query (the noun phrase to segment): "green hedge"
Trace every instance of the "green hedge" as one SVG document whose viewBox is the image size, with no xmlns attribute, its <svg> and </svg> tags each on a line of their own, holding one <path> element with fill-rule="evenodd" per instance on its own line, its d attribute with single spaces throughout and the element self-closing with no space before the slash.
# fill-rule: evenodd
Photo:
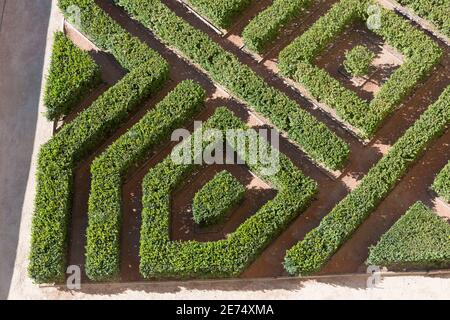
<svg viewBox="0 0 450 320">
<path fill-rule="evenodd" d="M 242 36 L 245 44 L 250 50 L 260 53 L 266 48 L 269 43 L 275 39 L 280 29 L 300 14 L 304 10 L 312 4 L 313 0 L 275 0 L 272 5 L 260 13 L 253 19 L 249 23 L 242 32 Z"/>
<path fill-rule="evenodd" d="M 198 12 L 202 14 L 209 19 L 212 23 L 221 28 L 226 28 L 230 26 L 236 16 L 237 16 L 248 7 L 252 0 L 187 0 L 186 2 L 192 5 Z"/>
<path fill-rule="evenodd" d="M 122 6 L 136 19 L 154 32 L 163 42 L 176 49 L 194 63 L 201 66 L 209 75 L 212 79 L 229 90 L 233 95 L 242 100 L 255 111 L 268 118 L 277 129 L 286 133 L 290 139 L 297 143 L 313 160 L 333 170 L 343 167 L 349 153 L 349 148 L 347 144 L 316 119 L 298 106 L 295 102 L 279 91 L 269 86 L 247 66 L 239 62 L 234 55 L 224 50 L 204 33 L 194 28 L 177 16 L 158 0 L 114 0 L 117 4 Z"/>
<path fill-rule="evenodd" d="M 336 4 L 309 29 L 283 50 L 279 57 L 280 62 L 279 66 L 283 74 L 302 84 L 317 100 L 336 110 L 340 118 L 359 129 L 361 138 L 371 138 L 382 122 L 414 89 L 434 67 L 439 62 L 443 52 L 436 43 L 423 32 L 415 28 L 406 20 L 389 10 L 380 7 L 381 17 L 381 27 L 372 31 L 403 53 L 405 57 L 405 61 L 390 77 L 383 85 L 370 103 L 358 97 L 356 93 L 346 88 L 326 71 L 314 65 L 314 59 L 330 43 L 340 35 L 348 25 L 358 21 L 363 21 L 367 19 L 366 8 L 372 1 L 348 0 L 342 0 Z"/>
<path fill-rule="evenodd" d="M 432 189 L 440 195 L 443 199 L 449 203 L 450 203 L 450 161 L 444 168 L 437 176 L 432 186 Z"/>
<path fill-rule="evenodd" d="M 37 173 L 37 191 L 35 201 L 35 208 L 32 224 L 32 233 L 29 272 L 30 277 L 38 283 L 62 281 L 65 277 L 68 221 L 70 216 L 73 174 L 73 169 L 76 165 L 87 153 L 91 151 L 126 118 L 129 112 L 136 107 L 152 93 L 158 90 L 166 80 L 169 74 L 168 65 L 159 55 L 150 50 L 150 55 L 142 59 L 145 63 L 138 65 L 113 87 L 100 96 L 92 105 L 71 122 L 63 127 L 52 139 L 41 147 L 38 158 Z M 88 16 L 92 14 L 90 28 L 90 38 L 108 39 L 108 34 L 102 34 L 114 26 L 103 28 L 104 17 L 98 14 L 101 10 L 90 1 L 75 1 L 71 3 L 83 4 L 83 19 L 89 20 Z M 111 52 L 120 53 L 116 57 L 119 61 L 126 58 L 127 54 L 122 55 L 116 45 L 120 47 L 125 44 L 110 42 Z M 94 18 L 101 23 L 95 28 Z M 119 30 L 125 33 L 118 25 L 110 21 Z M 135 63 L 128 63 L 129 67 Z M 65 1 L 66 6 L 70 3 Z"/>
<path fill-rule="evenodd" d="M 306 275 L 319 271 L 321 268 L 364 221 L 404 175 L 408 169 L 434 139 L 442 134 L 450 122 L 450 109 L 448 103 L 450 99 L 450 85 L 435 103 L 428 107 L 427 111 L 405 133 L 394 145 L 388 153 L 370 170 L 357 187 L 334 208 L 321 222 L 319 226 L 308 233 L 303 240 L 287 251 L 285 259 L 285 268 L 289 273 L 297 275 Z"/>
<path fill-rule="evenodd" d="M 86 274 L 92 280 L 99 281 L 112 280 L 119 277 L 120 259 L 121 203 L 121 188 L 123 176 L 131 166 L 139 162 L 162 141 L 170 137 L 171 133 L 197 112 L 205 99 L 205 91 L 198 85 L 189 80 L 181 83 L 150 111 L 135 125 L 110 146 L 105 152 L 95 159 L 91 167 L 91 188 L 89 202 L 86 255 Z"/>
<path fill-rule="evenodd" d="M 352 49 L 346 52 L 345 55 L 344 66 L 347 72 L 355 76 L 362 76 L 367 74 L 369 70 L 371 63 L 375 57 L 375 54 L 366 47 L 361 45 L 357 45 Z"/>
<path fill-rule="evenodd" d="M 47 109 L 46 116 L 48 120 L 55 120 L 69 113 L 71 109 L 79 103 L 86 95 L 90 90 L 100 83 L 100 69 L 90 55 L 77 47 L 61 32 L 54 33 L 54 41 L 49 72 L 46 83 L 44 98 L 44 104 Z"/>
<path fill-rule="evenodd" d="M 450 38 L 450 21 L 449 17 L 450 7 L 450 1 L 446 0 L 397 0 L 400 4 L 409 7 L 413 10 L 420 16 L 434 23 L 437 28 L 444 34 Z"/>
<path fill-rule="evenodd" d="M 148 61 L 161 58 L 158 53 L 151 49 L 137 38 L 132 36 L 117 23 L 97 5 L 94 0 L 58 0 L 58 5 L 68 21 L 75 24 L 76 20 L 72 19 L 70 12 L 70 7 L 75 6 L 79 7 L 81 11 L 81 25 L 75 25 L 78 29 L 94 43 L 97 47 L 106 52 L 110 52 L 124 69 L 131 70 L 139 66 Z"/>
<path fill-rule="evenodd" d="M 245 187 L 230 173 L 224 170 L 215 175 L 214 178 L 205 185 L 195 194 L 192 207 L 193 211 L 193 218 L 196 223 L 200 225 L 210 225 L 218 222 L 234 207 L 241 201 L 245 193 Z"/>
<path fill-rule="evenodd" d="M 181 241 L 171 241 L 169 232 L 171 203 L 171 194 L 174 189 L 182 184 L 193 171 L 199 169 L 200 165 L 190 164 L 175 164 L 169 156 L 149 171 L 143 182 L 143 203 L 140 250 L 140 271 L 145 278 L 174 277 L 178 278 L 193 277 L 224 277 L 235 276 L 242 272 L 253 260 L 302 210 L 306 208 L 317 191 L 317 183 L 302 174 L 288 158 L 279 153 L 279 171 L 272 175 L 264 177 L 278 190 L 276 197 L 265 204 L 225 239 L 213 242 Z M 228 129 L 248 129 L 243 122 L 237 118 L 226 108 L 218 108 L 215 113 L 205 124 L 201 130 L 215 128 L 224 131 Z M 251 155 L 232 139 L 226 141 L 232 146 L 253 172 L 260 176 L 264 166 L 261 162 L 248 162 L 249 157 L 255 157 Z M 190 143 L 189 138 L 182 143 Z M 271 148 L 271 152 L 279 151 Z"/>
<path fill-rule="evenodd" d="M 449 224 L 421 202 L 417 202 L 383 235 L 378 243 L 370 248 L 368 259 L 366 263 L 369 265 L 384 266 L 393 269 L 415 269 L 444 268 L 450 266 L 450 224 Z"/>
</svg>

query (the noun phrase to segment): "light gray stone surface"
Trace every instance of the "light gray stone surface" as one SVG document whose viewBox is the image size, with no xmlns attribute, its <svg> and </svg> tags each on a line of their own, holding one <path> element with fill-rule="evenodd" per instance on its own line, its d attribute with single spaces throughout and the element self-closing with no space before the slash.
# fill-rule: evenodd
<svg viewBox="0 0 450 320">
<path fill-rule="evenodd" d="M 5 298 L 8 293 L 13 272 L 21 220 L 21 215 L 29 172 L 33 149 L 39 105 L 42 74 L 51 4 L 51 0 L 0 0 L 0 15 L 1 19 L 0 40 L 0 299 Z"/>
<path fill-rule="evenodd" d="M 387 277 L 378 284 L 376 288 L 366 288 L 367 277 L 361 276 L 339 276 L 315 279 L 304 279 L 205 281 L 86 285 L 79 291 L 62 290 L 51 286 L 41 287 L 34 285 L 27 275 L 27 271 L 33 203 L 35 192 L 35 181 L 36 159 L 39 146 L 50 138 L 52 133 L 52 124 L 46 121 L 41 114 L 44 110 L 40 93 L 44 76 L 42 70 L 48 70 L 53 32 L 62 27 L 62 16 L 56 9 L 56 0 L 25 0 L 0 0 L 0 10 L 6 1 L 4 18 L 0 37 L 0 298 L 19 299 L 283 299 L 415 299 L 450 299 L 450 275 L 429 276 L 415 275 Z"/>
</svg>

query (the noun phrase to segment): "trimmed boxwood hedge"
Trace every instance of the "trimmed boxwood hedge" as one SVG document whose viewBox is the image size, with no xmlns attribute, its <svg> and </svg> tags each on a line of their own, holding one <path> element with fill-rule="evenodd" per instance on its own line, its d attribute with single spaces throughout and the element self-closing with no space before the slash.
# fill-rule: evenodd
<svg viewBox="0 0 450 320">
<path fill-rule="evenodd" d="M 318 271 L 353 233 L 357 229 L 404 175 L 412 164 L 422 153 L 430 142 L 442 134 L 450 122 L 450 110 L 449 106 L 450 96 L 450 85 L 433 105 L 428 107 L 427 111 L 405 133 L 394 145 L 391 149 L 368 173 L 361 181 L 359 185 L 346 197 L 321 221 L 320 225 L 308 233 L 303 240 L 287 251 L 284 264 L 287 271 L 295 275 L 307 275 Z"/>
<path fill-rule="evenodd" d="M 409 7 L 414 11 L 421 17 L 430 21 L 444 34 L 450 38 L 450 20 L 449 16 L 450 8 L 450 0 L 397 0 L 400 4 Z"/>
<path fill-rule="evenodd" d="M 194 221 L 200 225 L 210 225 L 218 222 L 234 207 L 241 201 L 245 193 L 245 188 L 232 174 L 224 170 L 215 175 L 213 179 L 203 186 L 194 196 L 192 208 Z"/>
<path fill-rule="evenodd" d="M 121 202 L 121 188 L 123 176 L 131 166 L 139 162 L 153 149 L 170 136 L 172 132 L 195 114 L 200 108 L 205 98 L 205 91 L 197 84 L 188 80 L 182 82 L 136 124 L 115 142 L 92 163 L 91 170 L 91 188 L 89 202 L 86 254 L 86 274 L 92 280 L 99 281 L 112 280 L 119 277 L 120 258 Z"/>
<path fill-rule="evenodd" d="M 375 57 L 375 54 L 366 47 L 361 45 L 358 45 L 353 48 L 345 53 L 345 59 L 343 64 L 347 72 L 348 72 L 354 76 L 362 76 L 367 74 L 369 70 L 371 63 Z"/>
<path fill-rule="evenodd" d="M 185 181 L 189 174 L 201 166 L 194 164 L 175 164 L 169 156 L 149 171 L 143 182 L 143 204 L 140 246 L 140 271 L 145 278 L 166 277 L 184 278 L 189 277 L 226 277 L 235 276 L 242 272 L 253 260 L 301 211 L 307 207 L 317 191 L 317 185 L 314 181 L 307 177 L 285 156 L 280 153 L 279 172 L 265 178 L 279 190 L 274 199 L 269 201 L 225 239 L 213 242 L 183 241 L 171 241 L 169 232 L 170 222 L 170 210 L 171 194 L 174 189 Z M 223 131 L 225 136 L 225 129 L 248 129 L 243 122 L 237 118 L 226 108 L 218 108 L 213 116 L 206 122 L 201 130 L 215 128 Z M 227 141 L 236 151 L 254 173 L 261 175 L 264 165 L 258 162 L 254 164 L 249 164 L 248 157 L 254 157 L 243 150 L 241 145 L 231 139 Z M 182 143 L 190 143 L 188 139 Z M 279 152 L 272 148 L 272 152 Z"/>
<path fill-rule="evenodd" d="M 378 243 L 370 248 L 369 255 L 366 263 L 369 265 L 384 266 L 393 269 L 417 269 L 444 268 L 450 266 L 450 224 L 444 220 L 421 202 L 417 202 L 383 235 Z"/>
<path fill-rule="evenodd" d="M 443 52 L 436 43 L 423 32 L 413 27 L 409 22 L 388 9 L 380 8 L 381 16 L 381 27 L 372 31 L 403 53 L 406 57 L 405 61 L 390 77 L 383 85 L 370 103 L 358 97 L 356 93 L 346 88 L 326 71 L 314 65 L 314 58 L 321 52 L 352 23 L 359 21 L 365 21 L 367 17 L 366 9 L 368 5 L 374 3 L 370 0 L 341 0 L 336 4 L 309 29 L 283 50 L 279 56 L 279 66 L 282 73 L 300 83 L 319 101 L 324 103 L 335 110 L 340 118 L 359 129 L 361 138 L 371 138 L 381 123 L 401 102 L 434 67 L 440 60 Z"/>
<path fill-rule="evenodd" d="M 110 52 L 124 69 L 131 70 L 139 66 L 148 61 L 156 59 L 161 60 L 160 55 L 138 39 L 127 32 L 97 5 L 94 0 L 58 0 L 58 5 L 68 21 L 75 24 L 69 11 L 71 6 L 76 6 L 80 9 L 81 15 L 80 17 L 81 25 L 75 25 L 75 27 L 91 40 L 97 47 L 106 52 Z"/>
<path fill-rule="evenodd" d="M 443 199 L 449 203 L 450 203 L 450 161 L 444 168 L 437 176 L 432 186 L 432 189 L 440 195 Z"/>
<path fill-rule="evenodd" d="M 342 168 L 349 154 L 349 148 L 347 144 L 333 133 L 322 123 L 305 111 L 299 108 L 295 101 L 291 100 L 283 93 L 269 86 L 247 66 L 239 62 L 236 57 L 222 48 L 217 44 L 206 34 L 196 29 L 179 17 L 158 0 L 114 0 L 114 2 L 123 7 L 136 19 L 150 29 L 167 45 L 174 47 L 191 61 L 204 69 L 212 79 L 229 90 L 233 95 L 242 100 L 255 111 L 268 118 L 277 129 L 286 133 L 290 139 L 297 143 L 313 160 L 332 170 Z"/>
<path fill-rule="evenodd" d="M 238 15 L 248 7 L 252 0 L 184 0 L 200 13 L 206 17 L 215 25 L 221 28 L 226 28 L 230 26 L 236 16 Z"/>
<path fill-rule="evenodd" d="M 304 10 L 312 4 L 313 0 L 274 0 L 271 6 L 270 6 L 257 15 L 245 28 L 242 33 L 243 40 L 247 48 L 260 54 L 266 48 L 269 43 L 275 39 L 280 29 L 300 14 Z"/>
<path fill-rule="evenodd" d="M 89 21 L 89 28 L 83 29 L 91 39 L 103 39 L 104 43 L 120 62 L 124 62 L 128 67 L 132 67 L 131 71 L 113 87 L 100 96 L 91 106 L 70 123 L 66 125 L 48 142 L 41 147 L 38 157 L 37 172 L 37 191 L 35 201 L 35 208 L 32 224 L 32 233 L 29 272 L 30 277 L 37 283 L 41 283 L 62 281 L 65 276 L 67 245 L 67 232 L 71 206 L 73 168 L 87 153 L 91 151 L 126 118 L 129 112 L 137 106 L 152 93 L 157 91 L 168 78 L 169 71 L 167 62 L 149 48 L 141 51 L 143 63 L 138 64 L 131 52 L 120 50 L 128 43 L 131 48 L 146 47 L 135 38 L 125 36 L 126 32 L 113 21 L 106 18 L 106 14 L 102 11 L 90 0 L 74 0 L 70 3 L 79 5 L 82 9 L 82 21 Z M 104 33 L 113 29 L 123 42 L 106 41 L 110 35 Z M 70 1 L 60 1 L 65 5 L 69 5 Z M 127 58 L 131 59 L 126 64 Z M 96 26 L 95 21 L 100 22 Z M 109 24 L 104 25 L 105 21 Z"/>
<path fill-rule="evenodd" d="M 46 83 L 44 98 L 44 104 L 47 110 L 45 114 L 48 120 L 55 120 L 69 113 L 71 109 L 79 103 L 86 95 L 90 90 L 100 83 L 100 69 L 88 53 L 78 48 L 61 32 L 54 33 L 54 42 L 49 72 Z"/>
</svg>

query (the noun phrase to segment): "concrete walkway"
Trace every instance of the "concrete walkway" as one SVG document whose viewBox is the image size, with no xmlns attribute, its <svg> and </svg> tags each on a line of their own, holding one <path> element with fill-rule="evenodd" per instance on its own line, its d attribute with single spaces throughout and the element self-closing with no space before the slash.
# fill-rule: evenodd
<svg viewBox="0 0 450 320">
<path fill-rule="evenodd" d="M 44 76 L 42 70 L 47 70 L 51 49 L 53 32 L 62 26 L 62 18 L 56 9 L 56 0 L 0 0 L 0 16 L 4 6 L 3 20 L 0 24 L 0 179 L 1 184 L 0 195 L 0 299 L 202 299 L 368 299 L 409 299 L 413 298 L 430 299 L 450 299 L 450 275 L 391 277 L 387 277 L 374 288 L 366 289 L 366 277 L 332 277 L 325 279 L 246 280 L 173 282 L 134 284 L 83 285 L 80 291 L 67 291 L 52 287 L 41 287 L 34 285 L 27 276 L 27 271 L 33 203 L 35 192 L 35 175 L 36 159 L 39 146 L 50 138 L 52 133 L 52 125 L 43 118 L 42 114 L 44 110 L 40 93 Z"/>
<path fill-rule="evenodd" d="M 41 117 L 39 113 L 39 105 L 48 27 L 52 0 L 0 0 L 0 129 L 0 300 L 7 297 L 14 269 L 21 220 L 34 145 L 37 120 Z M 51 123 L 43 123 L 47 129 L 40 130 L 40 137 L 49 136 L 51 129 Z"/>
</svg>

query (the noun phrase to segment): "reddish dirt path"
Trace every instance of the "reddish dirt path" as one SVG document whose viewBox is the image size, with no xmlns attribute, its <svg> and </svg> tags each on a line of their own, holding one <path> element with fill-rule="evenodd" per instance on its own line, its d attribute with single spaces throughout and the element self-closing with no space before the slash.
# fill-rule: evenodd
<svg viewBox="0 0 450 320">
<path fill-rule="evenodd" d="M 347 194 L 392 145 L 449 83 L 450 71 L 442 64 L 437 69 L 393 115 L 387 119 L 375 137 L 368 145 L 364 145 L 338 123 L 285 83 L 263 64 L 259 64 L 227 39 L 219 36 L 174 0 L 164 0 L 174 11 L 196 27 L 206 32 L 225 49 L 235 54 L 241 62 L 248 65 L 271 85 L 284 92 L 349 143 L 351 150 L 350 158 L 340 177 L 334 178 L 311 162 L 296 146 L 283 137 L 280 142 L 280 150 L 285 154 L 307 175 L 319 184 L 319 193 L 308 209 L 302 214 L 251 264 L 241 277 L 268 277 L 286 275 L 282 267 L 285 251 L 305 236 Z M 245 121 L 251 123 L 256 127 L 267 127 L 242 104 L 229 98 L 225 93 L 218 90 L 207 76 L 186 62 L 159 42 L 152 33 L 128 17 L 108 0 L 98 0 L 99 4 L 128 31 L 139 38 L 161 54 L 171 65 L 170 81 L 165 84 L 162 90 L 142 104 L 128 120 L 93 152 L 82 161 L 75 170 L 73 212 L 70 234 L 69 264 L 84 265 L 85 232 L 87 224 L 87 207 L 90 184 L 90 163 L 97 156 L 137 121 L 181 81 L 188 78 L 197 81 L 207 90 L 208 98 L 204 110 L 195 119 L 206 120 L 218 106 L 226 105 Z M 442 161 L 427 153 L 422 161 L 428 161 L 430 166 L 418 164 L 394 191 L 395 196 L 390 195 L 357 232 L 333 258 L 323 272 L 328 273 L 357 272 L 363 271 L 361 266 L 367 255 L 367 247 L 372 243 L 405 212 L 404 207 L 414 199 L 422 199 L 429 205 L 435 196 L 426 191 L 433 176 L 439 169 L 440 161 L 445 162 L 449 152 L 447 135 L 438 141 L 430 148 L 439 154 Z M 121 269 L 122 281 L 134 281 L 141 280 L 138 269 L 139 232 L 141 220 L 141 183 L 148 170 L 168 155 L 175 144 L 165 141 L 155 154 L 150 154 L 146 160 L 130 170 L 125 177 L 122 191 L 123 199 L 123 218 L 121 248 Z M 189 219 L 189 213 L 184 209 L 188 207 L 194 193 L 220 167 L 212 166 L 201 172 L 189 187 L 181 188 L 173 197 L 173 217 L 172 236 L 176 239 L 197 239 L 203 241 L 222 238 L 224 234 L 234 230 L 241 221 L 274 195 L 270 190 L 262 198 L 258 193 L 248 204 L 252 210 L 237 209 L 230 220 L 210 233 L 197 233 Z M 326 0 L 323 5 L 307 15 L 311 23 L 334 2 Z M 233 168 L 244 181 L 250 174 L 242 168 Z M 282 48 L 282 44 L 287 38 L 275 40 L 273 53 Z M 108 61 L 110 68 L 105 63 L 105 69 L 120 68 L 115 61 Z M 239 21 L 231 29 L 231 33 L 242 28 Z M 449 50 L 446 48 L 446 55 L 443 61 L 448 61 Z M 192 120 L 185 126 L 192 131 Z M 87 100 L 78 110 L 90 105 Z M 426 178 L 422 179 L 407 178 L 411 176 Z M 250 15 L 253 11 L 249 10 L 244 15 Z M 301 17 L 293 23 L 300 23 Z M 391 212 L 385 219 L 386 211 Z M 405 196 L 405 190 L 411 193 Z"/>
</svg>

